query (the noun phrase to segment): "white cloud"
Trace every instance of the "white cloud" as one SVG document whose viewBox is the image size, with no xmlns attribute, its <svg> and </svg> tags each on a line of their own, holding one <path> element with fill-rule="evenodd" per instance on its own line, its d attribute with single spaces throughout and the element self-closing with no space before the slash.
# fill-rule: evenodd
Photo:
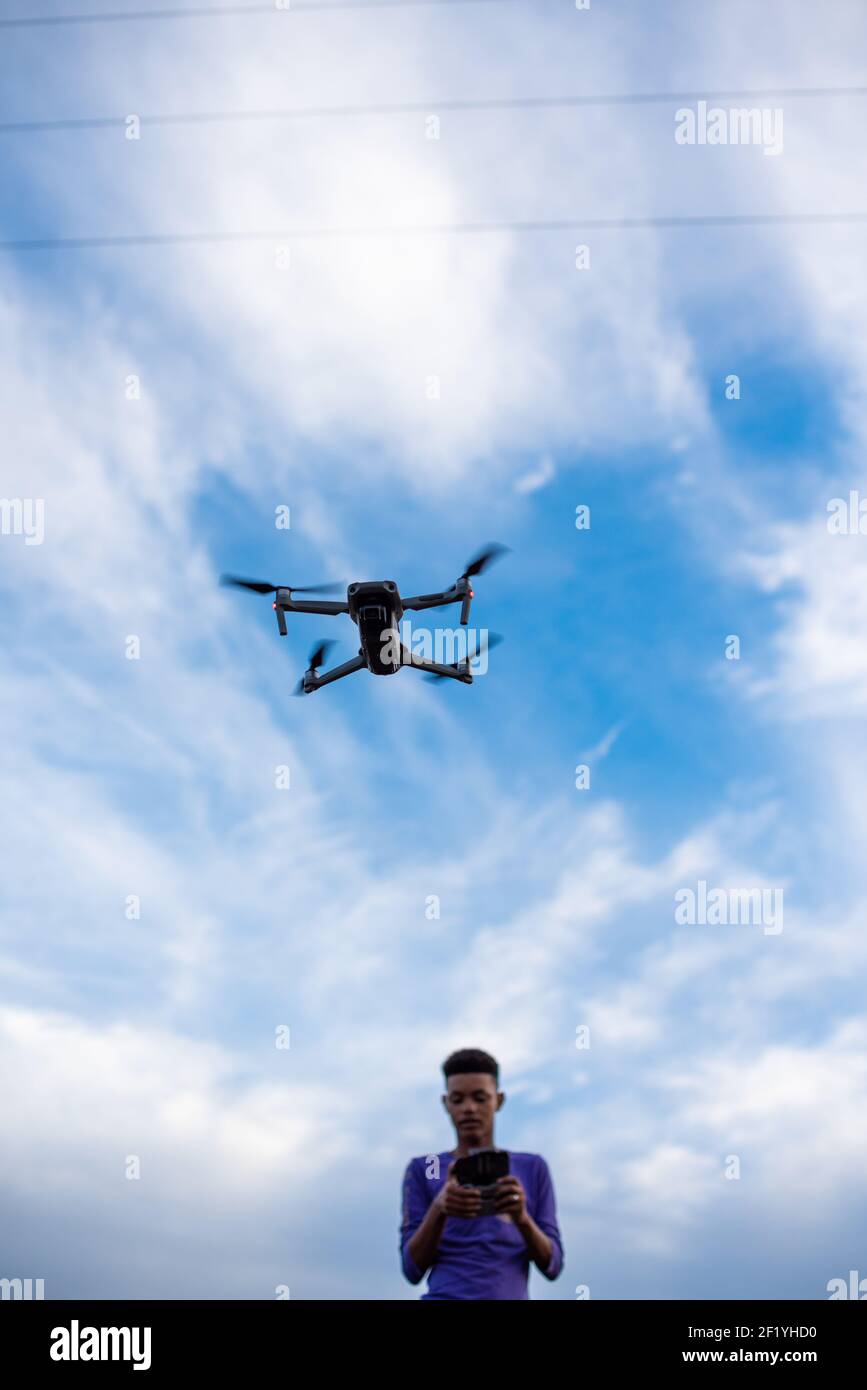
<svg viewBox="0 0 867 1390">
<path fill-rule="evenodd" d="M 289 243 L 289 270 L 276 268 L 280 236 L 244 245 L 145 248 L 113 252 L 112 278 L 122 258 L 122 292 L 148 316 L 134 321 L 127 357 L 144 360 L 153 393 L 173 390 L 149 327 L 155 314 L 192 348 L 186 374 L 226 422 L 237 423 L 231 399 L 255 403 L 263 436 L 293 458 L 292 473 L 309 473 L 307 446 L 323 438 L 352 474 L 391 471 L 417 487 L 438 491 L 460 479 L 476 489 L 513 470 L 526 479 L 525 455 L 538 449 L 668 437 L 674 428 L 703 428 L 706 419 L 687 334 L 664 305 L 660 252 L 652 233 L 636 233 L 630 245 L 593 246 L 598 259 L 586 274 L 574 269 L 575 232 L 552 237 L 508 231 L 491 235 L 320 238 Z M 144 126 L 140 142 L 124 141 L 121 134 L 38 136 L 30 164 L 62 232 L 241 229 L 456 224 L 634 210 L 649 192 L 638 130 L 613 112 L 583 112 L 581 149 L 575 152 L 574 112 L 443 113 L 440 140 L 426 139 L 423 114 L 163 127 Z M 351 60 L 334 46 L 330 25 L 307 24 L 299 47 L 274 46 L 248 23 L 239 49 L 229 22 L 188 31 L 183 49 L 167 52 L 158 27 L 142 30 L 134 53 L 107 54 L 97 33 L 74 77 L 64 70 L 67 103 L 115 109 L 213 111 L 349 104 L 373 93 L 437 93 L 454 50 L 433 17 L 417 14 L 396 43 L 364 17 L 342 16 L 342 34 L 352 35 Z M 527 62 L 522 81 L 540 91 L 574 82 L 574 66 L 563 53 L 553 71 L 549 62 Z M 613 49 L 597 65 L 596 80 L 615 89 L 629 80 Z M 611 143 L 629 176 L 611 200 Z M 508 20 L 509 44 L 522 44 L 538 23 Z M 69 142 L 88 157 L 68 173 Z M 534 146 L 533 160 L 514 158 L 517 142 Z M 240 483 L 246 482 L 244 461 L 225 460 Z M 503 55 L 504 74 L 513 78 L 514 49 Z M 203 379 L 212 358 L 219 363 L 214 381 Z M 494 55 L 489 53 L 488 82 L 495 78 Z M 477 72 L 462 75 L 476 92 Z"/>
<path fill-rule="evenodd" d="M 581 755 L 583 760 L 590 766 L 604 759 L 612 748 L 626 725 L 626 721 L 620 721 L 609 728 L 596 745 Z"/>
<path fill-rule="evenodd" d="M 194 1040 L 143 1021 L 94 1025 L 74 1015 L 10 1008 L 0 1014 L 3 1059 L 2 1101 L 5 1114 L 17 1116 L 8 1151 L 16 1191 L 32 1195 L 94 1198 L 114 1178 L 121 1192 L 128 1154 L 141 1158 L 142 1181 L 164 1199 L 213 1208 L 217 1200 L 252 1206 L 273 1202 L 282 1191 L 287 1170 L 302 1185 L 322 1163 L 332 1164 L 349 1155 L 350 1139 L 341 1124 L 339 1097 L 327 1086 L 272 1080 L 238 1081 L 236 1058 L 217 1041 Z"/>
<path fill-rule="evenodd" d="M 546 486 L 554 477 L 556 472 L 553 461 L 545 455 L 534 468 L 517 478 L 514 484 L 515 491 L 520 495 L 526 495 L 537 491 Z"/>
</svg>

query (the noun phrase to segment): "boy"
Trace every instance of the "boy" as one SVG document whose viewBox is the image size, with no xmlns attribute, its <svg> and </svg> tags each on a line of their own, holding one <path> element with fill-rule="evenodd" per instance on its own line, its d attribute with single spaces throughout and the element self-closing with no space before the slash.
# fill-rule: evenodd
<svg viewBox="0 0 867 1390">
<path fill-rule="evenodd" d="M 460 1186 L 454 1174 L 454 1161 L 476 1149 L 494 1147 L 494 1118 L 506 1099 L 498 1087 L 499 1066 L 493 1057 L 479 1049 L 464 1049 L 452 1054 L 443 1065 L 447 1088 L 442 1100 L 456 1131 L 457 1147 L 451 1152 L 411 1159 L 404 1175 L 401 1256 L 404 1275 L 415 1285 L 429 1272 L 428 1289 L 422 1300 L 527 1300 L 530 1260 L 551 1280 L 557 1277 L 563 1265 L 563 1246 L 557 1223 L 553 1185 L 547 1164 L 540 1155 L 509 1152 L 509 1175 L 498 1180 L 495 1214 L 479 1216 L 480 1189 Z"/>
</svg>

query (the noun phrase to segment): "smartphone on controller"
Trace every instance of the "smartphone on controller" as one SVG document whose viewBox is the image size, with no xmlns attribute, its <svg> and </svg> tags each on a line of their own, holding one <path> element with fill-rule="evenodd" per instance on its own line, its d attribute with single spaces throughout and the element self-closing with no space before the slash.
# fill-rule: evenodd
<svg viewBox="0 0 867 1390">
<path fill-rule="evenodd" d="M 455 1175 L 460 1185 L 478 1188 L 481 1192 L 482 1202 L 478 1215 L 490 1215 L 495 1213 L 496 1185 L 499 1179 L 509 1174 L 509 1158 L 508 1151 L 490 1148 L 472 1150 L 469 1155 L 456 1160 Z"/>
</svg>

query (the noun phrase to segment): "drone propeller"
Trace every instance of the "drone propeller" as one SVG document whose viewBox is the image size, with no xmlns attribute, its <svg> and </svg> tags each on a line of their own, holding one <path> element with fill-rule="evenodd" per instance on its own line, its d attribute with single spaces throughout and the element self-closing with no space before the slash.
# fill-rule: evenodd
<svg viewBox="0 0 867 1390">
<path fill-rule="evenodd" d="M 307 586 L 273 585 L 265 581 L 260 581 L 224 574 L 220 581 L 222 585 L 243 588 L 263 595 L 277 592 L 279 588 L 285 589 L 292 593 L 333 593 L 341 591 L 344 587 L 340 582 L 333 582 Z"/>
<path fill-rule="evenodd" d="M 468 579 L 483 572 L 496 560 L 510 551 L 508 547 L 498 543 L 493 543 L 475 557 L 468 565 L 461 578 Z"/>
<path fill-rule="evenodd" d="M 483 640 L 479 647 L 466 657 L 468 664 L 484 652 L 493 648 L 500 644 L 503 640 L 502 635 L 493 632 L 488 634 L 487 639 Z M 439 673 L 426 673 L 425 679 L 431 681 L 438 681 L 448 679 L 447 677 Z"/>
<path fill-rule="evenodd" d="M 329 650 L 337 644 L 334 640 L 324 640 L 312 649 L 309 659 L 308 672 L 315 673 L 324 662 Z M 297 696 L 309 693 L 305 691 L 304 678 L 301 678 L 293 693 Z"/>
<path fill-rule="evenodd" d="M 326 658 L 328 651 L 337 644 L 334 640 L 326 639 L 311 651 L 309 659 L 309 664 L 308 669 L 315 671 L 323 664 Z"/>
</svg>

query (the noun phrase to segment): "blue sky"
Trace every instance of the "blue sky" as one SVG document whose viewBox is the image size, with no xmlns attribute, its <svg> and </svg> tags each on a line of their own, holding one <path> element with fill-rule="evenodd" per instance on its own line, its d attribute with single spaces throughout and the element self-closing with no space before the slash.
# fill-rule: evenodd
<svg viewBox="0 0 867 1390">
<path fill-rule="evenodd" d="M 864 537 L 828 534 L 827 501 L 864 486 L 867 283 L 863 225 L 772 225 L 293 239 L 288 270 L 277 267 L 280 239 L 1 253 L 3 497 L 44 500 L 44 543 L 2 534 L 5 909 L 0 938 L 0 1102 L 5 1276 L 45 1278 L 47 1296 L 269 1298 L 280 1283 L 302 1299 L 415 1298 L 396 1262 L 400 1178 L 409 1157 L 448 1146 L 437 1068 L 454 1046 L 483 1045 L 500 1058 L 508 1097 L 498 1142 L 546 1154 L 558 1194 L 567 1265 L 553 1286 L 532 1277 L 534 1298 L 751 1297 L 814 1297 L 864 1263 L 867 1066 L 863 720 L 867 702 L 867 563 Z M 811 4 L 602 4 L 588 10 L 528 3 L 2 29 L 3 122 L 52 120 L 492 97 L 671 92 L 671 103 L 443 113 L 440 140 L 426 140 L 421 114 L 150 126 L 132 143 L 119 127 L 0 132 L 2 240 L 580 218 L 863 212 L 863 96 L 786 97 L 784 151 L 675 144 L 678 93 L 858 85 L 867 20 L 857 3 Z M 505 636 L 473 688 L 359 675 L 305 701 L 288 699 L 315 639 L 336 636 L 340 661 L 354 653 L 350 621 L 299 617 L 279 640 L 269 603 L 218 587 L 224 569 L 293 583 L 392 577 L 406 594 L 448 584 L 491 538 L 513 551 L 478 582 L 473 621 Z M 677 924 L 674 893 L 702 881 L 727 889 L 783 889 L 785 928 Z M 591 245 L 590 269 L 575 270 L 575 244 Z"/>
</svg>

